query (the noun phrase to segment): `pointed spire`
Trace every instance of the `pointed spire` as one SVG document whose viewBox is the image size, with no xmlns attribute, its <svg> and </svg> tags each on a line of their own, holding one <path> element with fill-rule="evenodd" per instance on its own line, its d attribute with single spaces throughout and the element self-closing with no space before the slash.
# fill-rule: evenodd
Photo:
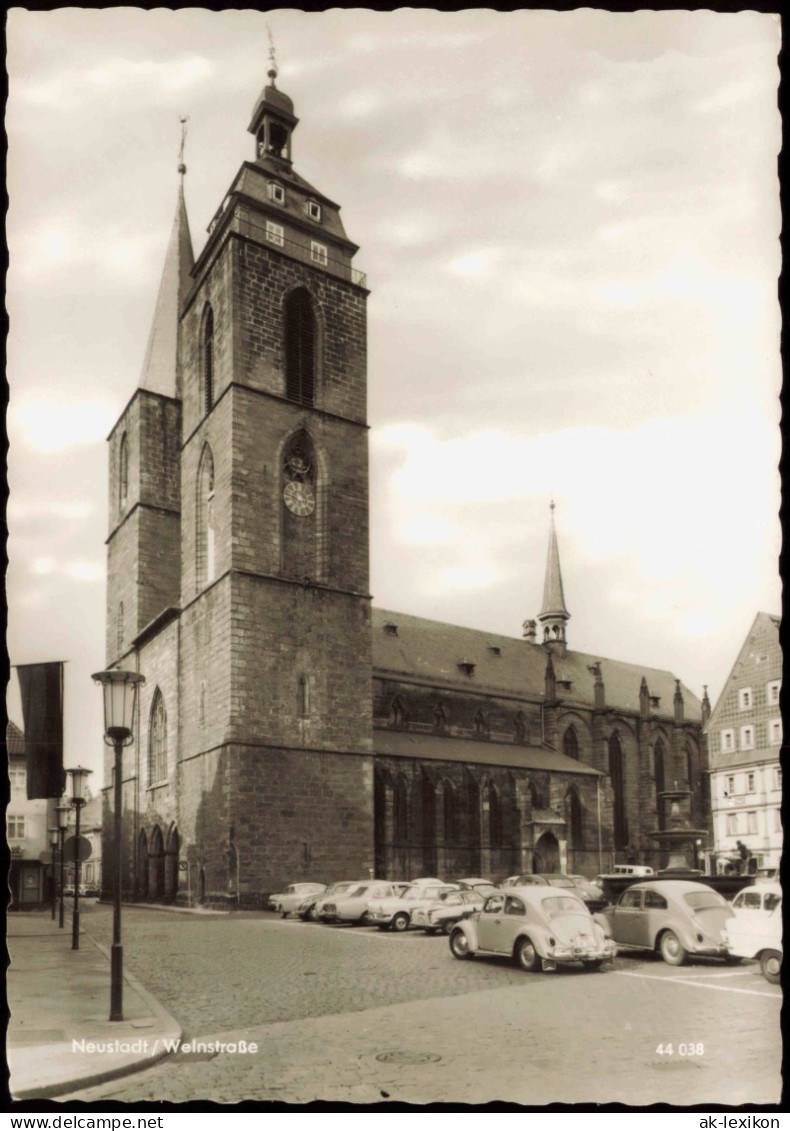
<svg viewBox="0 0 790 1131">
<path fill-rule="evenodd" d="M 644 675 L 641 680 L 639 695 L 640 709 L 640 717 L 645 720 L 649 718 L 650 710 L 650 697 L 648 685 Z"/>
<path fill-rule="evenodd" d="M 711 706 L 709 698 L 707 685 L 703 685 L 703 696 L 701 704 L 702 722 L 703 728 L 709 719 L 711 712 Z"/>
<path fill-rule="evenodd" d="M 543 626 L 543 643 L 558 642 L 565 644 L 565 626 L 570 617 L 566 608 L 563 587 L 554 517 L 555 505 L 553 499 L 550 504 L 550 528 L 542 606 L 537 618 Z"/>
<path fill-rule="evenodd" d="M 684 720 L 684 699 L 681 688 L 680 680 L 676 678 L 675 683 L 676 684 L 673 703 L 674 707 L 674 717 L 675 725 L 679 726 L 683 724 Z"/>
<path fill-rule="evenodd" d="M 184 195 L 184 178 L 186 171 L 184 160 L 184 146 L 186 135 L 186 118 L 181 118 L 182 126 L 178 168 L 179 184 L 176 212 L 167 250 L 140 381 L 140 387 L 171 397 L 179 397 L 181 393 L 181 377 L 178 359 L 178 330 L 180 313 L 191 284 L 191 271 L 194 265 L 194 257 Z"/>
</svg>

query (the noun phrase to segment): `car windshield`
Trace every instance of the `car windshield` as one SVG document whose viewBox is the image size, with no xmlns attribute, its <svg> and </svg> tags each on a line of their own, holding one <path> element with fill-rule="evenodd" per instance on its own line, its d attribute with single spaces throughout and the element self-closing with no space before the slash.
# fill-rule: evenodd
<svg viewBox="0 0 790 1131">
<path fill-rule="evenodd" d="M 368 890 L 368 885 L 355 885 L 350 888 L 346 891 L 343 894 L 349 897 L 356 896 L 362 894 Z"/>
<path fill-rule="evenodd" d="M 684 894 L 684 900 L 693 910 L 697 911 L 714 908 L 727 907 L 727 901 L 720 895 L 711 889 L 705 892 L 689 892 Z"/>
<path fill-rule="evenodd" d="M 586 914 L 586 909 L 579 899 L 573 896 L 556 896 L 545 898 L 541 901 L 542 910 L 551 918 L 570 913 L 578 913 L 584 911 Z"/>
<path fill-rule="evenodd" d="M 551 875 L 553 876 L 547 877 L 548 881 L 552 886 L 561 887 L 571 887 L 575 886 L 572 880 L 567 877 L 559 875 Z"/>
<path fill-rule="evenodd" d="M 436 894 L 435 889 L 428 889 L 424 887 L 411 887 L 403 893 L 402 899 L 405 901 L 413 901 L 422 900 L 428 898 L 435 898 Z"/>
<path fill-rule="evenodd" d="M 440 896 L 441 901 L 447 904 L 456 905 L 464 902 L 464 898 L 468 893 L 447 892 Z"/>
</svg>

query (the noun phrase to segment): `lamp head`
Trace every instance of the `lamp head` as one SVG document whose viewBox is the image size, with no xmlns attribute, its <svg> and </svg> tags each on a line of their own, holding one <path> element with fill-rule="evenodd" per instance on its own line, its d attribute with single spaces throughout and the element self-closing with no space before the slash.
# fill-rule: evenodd
<svg viewBox="0 0 790 1131">
<path fill-rule="evenodd" d="M 130 745 L 133 739 L 133 732 L 135 705 L 138 686 L 146 681 L 139 673 L 120 670 L 109 670 L 93 674 L 93 681 L 102 686 L 104 695 L 104 717 L 105 743 L 109 745 Z"/>
<path fill-rule="evenodd" d="M 84 804 L 85 800 L 85 791 L 87 782 L 87 778 L 93 771 L 87 768 L 79 766 L 66 770 L 66 772 L 71 775 L 72 785 L 72 802 L 76 805 Z"/>
<path fill-rule="evenodd" d="M 61 831 L 65 831 L 68 826 L 68 821 L 71 810 L 71 805 L 62 800 L 61 802 L 56 808 L 58 823 L 58 829 Z"/>
</svg>

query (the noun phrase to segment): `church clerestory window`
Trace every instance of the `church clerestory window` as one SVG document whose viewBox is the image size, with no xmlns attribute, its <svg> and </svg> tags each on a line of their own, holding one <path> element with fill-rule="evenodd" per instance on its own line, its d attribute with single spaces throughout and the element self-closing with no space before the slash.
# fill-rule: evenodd
<svg viewBox="0 0 790 1131">
<path fill-rule="evenodd" d="M 205 310 L 203 324 L 202 353 L 203 389 L 204 412 L 208 413 L 212 408 L 214 401 L 214 319 L 212 307 L 208 305 Z"/>
<path fill-rule="evenodd" d="M 197 542 L 196 567 L 197 589 L 199 590 L 214 580 L 215 572 L 214 461 L 210 446 L 206 444 L 202 454 L 198 474 L 197 520 L 196 538 Z"/>
<path fill-rule="evenodd" d="M 128 450 L 127 435 L 125 431 L 120 439 L 119 454 L 119 505 L 121 509 L 125 507 L 128 499 Z"/>
<path fill-rule="evenodd" d="M 148 771 L 148 782 L 149 786 L 166 779 L 168 774 L 167 755 L 167 716 L 163 697 L 158 687 L 155 693 L 151 712 L 149 730 Z"/>
<path fill-rule="evenodd" d="M 316 331 L 316 322 L 311 299 L 305 288 L 298 288 L 289 295 L 285 304 L 285 360 L 286 394 L 288 399 L 297 403 L 310 406 L 315 405 Z"/>
<path fill-rule="evenodd" d="M 579 750 L 578 737 L 574 727 L 570 725 L 563 736 L 563 753 L 568 757 L 579 760 Z"/>
</svg>

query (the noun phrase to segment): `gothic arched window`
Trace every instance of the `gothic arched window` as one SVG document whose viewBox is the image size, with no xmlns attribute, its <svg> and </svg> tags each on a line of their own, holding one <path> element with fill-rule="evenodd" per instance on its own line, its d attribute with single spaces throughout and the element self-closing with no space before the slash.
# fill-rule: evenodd
<svg viewBox="0 0 790 1131">
<path fill-rule="evenodd" d="M 515 721 L 515 741 L 519 743 L 524 743 L 527 739 L 527 726 L 525 717 L 523 712 L 519 711 L 516 716 Z"/>
<path fill-rule="evenodd" d="M 660 737 L 656 742 L 653 751 L 654 773 L 658 827 L 662 830 L 665 826 L 665 800 L 660 796 L 665 790 L 665 747 Z"/>
<path fill-rule="evenodd" d="M 457 838 L 457 817 L 456 810 L 455 791 L 452 785 L 449 781 L 445 781 L 443 785 L 443 799 L 444 838 L 445 844 L 451 844 L 455 842 Z"/>
<path fill-rule="evenodd" d="M 569 788 L 565 795 L 565 815 L 568 844 L 571 849 L 579 849 L 583 847 L 582 841 L 583 829 L 583 815 L 582 806 L 577 791 L 573 788 Z"/>
<path fill-rule="evenodd" d="M 399 775 L 395 781 L 393 795 L 393 831 L 395 844 L 402 846 L 406 844 L 408 837 L 408 791 L 407 784 L 403 776 Z"/>
<path fill-rule="evenodd" d="M 402 727 L 404 722 L 404 711 L 403 704 L 399 696 L 395 696 L 390 707 L 389 718 L 389 725 L 396 727 Z"/>
<path fill-rule="evenodd" d="M 168 774 L 167 755 L 167 717 L 163 697 L 158 687 L 155 693 L 151 712 L 149 729 L 148 770 L 148 785 L 167 779 Z"/>
<path fill-rule="evenodd" d="M 490 848 L 495 849 L 500 847 L 502 842 L 502 826 L 500 800 L 497 790 L 493 782 L 490 782 L 487 789 L 488 810 L 489 842 Z"/>
<path fill-rule="evenodd" d="M 473 728 L 476 737 L 483 738 L 488 738 L 488 725 L 485 716 L 481 710 L 478 710 L 473 721 Z"/>
<path fill-rule="evenodd" d="M 215 579 L 215 527 L 214 504 L 214 465 L 213 456 L 209 445 L 205 445 L 201 457 L 198 473 L 198 484 L 196 536 L 196 588 L 199 590 Z"/>
<path fill-rule="evenodd" d="M 120 508 L 125 507 L 128 496 L 128 452 L 127 435 L 125 431 L 121 438 L 119 448 L 119 504 Z"/>
<path fill-rule="evenodd" d="M 203 406 L 204 412 L 209 412 L 214 402 L 214 322 L 213 311 L 210 305 L 206 305 L 203 318 L 202 345 Z"/>
<path fill-rule="evenodd" d="M 311 712 L 311 681 L 309 676 L 301 673 L 298 683 L 298 714 L 302 717 L 307 717 Z"/>
<path fill-rule="evenodd" d="M 311 405 L 315 403 L 316 331 L 316 321 L 310 296 L 305 288 L 297 288 L 287 298 L 285 304 L 285 360 L 286 394 L 288 399 L 300 404 Z"/>
<path fill-rule="evenodd" d="M 579 760 L 579 750 L 578 737 L 574 727 L 570 725 L 563 735 L 563 753 L 567 756 L 576 760 Z"/>
<path fill-rule="evenodd" d="M 434 726 L 436 730 L 442 731 L 446 729 L 447 725 L 447 715 L 445 710 L 441 703 L 437 703 L 434 708 L 433 712 Z"/>
<path fill-rule="evenodd" d="M 613 732 L 608 742 L 609 754 L 609 771 L 614 797 L 614 849 L 625 849 L 628 844 L 628 828 L 625 791 L 624 758 L 621 741 L 617 732 Z"/>
</svg>

